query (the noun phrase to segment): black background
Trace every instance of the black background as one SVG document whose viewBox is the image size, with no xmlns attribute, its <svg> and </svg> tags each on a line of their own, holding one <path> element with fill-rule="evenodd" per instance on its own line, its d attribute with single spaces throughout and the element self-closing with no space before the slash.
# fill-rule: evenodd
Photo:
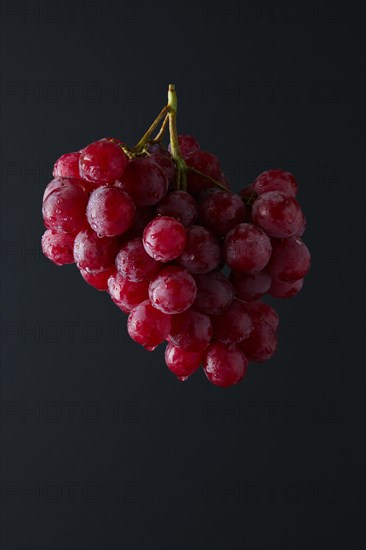
<svg viewBox="0 0 366 550">
<path fill-rule="evenodd" d="M 12 550 L 188 550 L 361 549 L 364 542 L 364 402 L 363 319 L 364 97 L 364 14 L 360 5 L 348 2 L 154 2 L 17 2 L 1 2 L 2 57 L 2 157 L 1 161 L 2 373 L 2 548 Z M 41 198 L 55 158 L 106 135 L 119 137 L 133 145 L 165 103 L 168 82 L 176 83 L 180 103 L 179 130 L 196 135 L 203 147 L 218 154 L 236 191 L 269 166 L 292 170 L 301 184 L 299 196 L 309 223 L 304 237 L 313 255 L 313 266 L 299 297 L 278 304 L 281 322 L 279 351 L 268 364 L 251 367 L 243 384 L 225 391 L 212 386 L 200 372 L 181 385 L 164 365 L 162 349 L 147 354 L 126 336 L 124 317 L 106 295 L 85 284 L 74 266 L 57 268 L 39 254 L 39 241 L 42 233 Z"/>
</svg>

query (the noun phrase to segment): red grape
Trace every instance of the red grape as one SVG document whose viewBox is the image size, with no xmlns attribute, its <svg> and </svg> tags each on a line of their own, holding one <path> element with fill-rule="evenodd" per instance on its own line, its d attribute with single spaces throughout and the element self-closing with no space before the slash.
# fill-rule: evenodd
<svg viewBox="0 0 366 550">
<path fill-rule="evenodd" d="M 300 238 L 292 237 L 288 239 L 272 240 L 272 244 L 273 250 L 271 258 L 266 269 L 273 278 L 283 282 L 292 282 L 303 278 L 308 272 L 310 268 L 311 259 L 309 250 Z"/>
<path fill-rule="evenodd" d="M 245 304 L 235 299 L 230 306 L 223 313 L 211 317 L 211 320 L 213 328 L 213 338 L 226 344 L 235 344 L 248 337 L 252 328 L 252 323 Z"/>
<path fill-rule="evenodd" d="M 165 196 L 156 207 L 156 214 L 164 216 L 170 216 L 177 219 L 186 227 L 190 226 L 196 221 L 198 214 L 198 207 L 194 198 L 188 193 L 179 189 L 178 191 L 172 191 Z"/>
<path fill-rule="evenodd" d="M 49 195 L 60 188 L 67 187 L 74 185 L 81 186 L 84 190 L 88 192 L 90 191 L 88 182 L 79 179 L 73 178 L 67 178 L 56 178 L 50 181 L 46 187 L 43 196 L 43 203 Z"/>
<path fill-rule="evenodd" d="M 178 137 L 178 141 L 180 150 L 183 157 L 185 157 L 191 153 L 200 149 L 200 145 L 194 137 L 190 135 L 179 135 Z M 169 146 L 169 150 L 171 150 L 170 145 Z"/>
<path fill-rule="evenodd" d="M 166 193 L 168 188 L 168 181 L 166 176 L 163 171 L 154 160 L 148 157 L 141 157 L 130 161 L 125 170 L 119 185 L 131 196 L 137 206 L 149 206 L 157 204 L 163 197 Z"/>
<path fill-rule="evenodd" d="M 272 278 L 272 282 L 268 292 L 270 295 L 276 298 L 289 298 L 294 296 L 299 293 L 303 286 L 304 279 L 299 279 L 293 282 L 282 282 Z"/>
<path fill-rule="evenodd" d="M 279 318 L 277 312 L 271 306 L 266 303 L 258 301 L 254 301 L 246 304 L 247 310 L 252 320 L 252 322 L 256 320 L 260 320 L 264 321 L 271 326 L 271 327 L 275 333 L 278 328 L 279 322 Z"/>
<path fill-rule="evenodd" d="M 167 314 L 173 314 L 180 313 L 188 309 L 193 303 L 195 299 L 197 291 L 196 285 L 192 275 L 182 268 L 175 266 L 169 266 L 162 269 L 151 281 L 149 287 L 149 296 L 152 304 L 158 309 Z"/>
<path fill-rule="evenodd" d="M 161 148 L 153 152 L 149 155 L 149 159 L 155 162 L 161 169 L 166 177 L 167 183 L 172 185 L 176 179 L 176 167 L 174 162 L 169 152 L 165 149 Z"/>
<path fill-rule="evenodd" d="M 143 234 L 143 244 L 146 252 L 153 258 L 158 261 L 164 262 L 168 262 L 178 257 L 184 250 L 186 242 L 186 232 L 183 225 L 179 221 L 174 218 L 166 216 L 162 216 L 152 220 L 146 227 Z"/>
<path fill-rule="evenodd" d="M 196 371 L 199 367 L 201 363 L 202 356 L 202 352 L 189 352 L 185 351 L 171 343 L 169 343 L 166 348 L 165 353 L 165 361 L 168 368 L 180 379 L 184 378 L 185 379 Z"/>
<path fill-rule="evenodd" d="M 305 215 L 302 212 L 302 223 L 300 227 L 294 236 L 299 237 L 301 237 L 305 231 L 306 229 L 306 224 L 307 224 Z"/>
<path fill-rule="evenodd" d="M 96 233 L 90 229 L 79 232 L 75 239 L 74 246 L 74 258 L 79 268 L 86 269 L 90 271 L 97 271 L 112 266 L 113 264 L 121 242 L 116 238 L 104 237 L 102 238 L 98 237 Z"/>
<path fill-rule="evenodd" d="M 142 345 L 150 352 L 166 339 L 169 334 L 171 325 L 171 317 L 153 307 L 148 299 L 135 307 L 128 316 L 128 333 L 133 340 Z"/>
<path fill-rule="evenodd" d="M 148 299 L 148 290 L 149 282 L 147 281 L 135 282 L 127 280 L 120 273 L 116 273 L 108 278 L 108 291 L 113 301 L 125 312 L 129 312 L 140 303 Z"/>
<path fill-rule="evenodd" d="M 253 273 L 260 271 L 265 267 L 268 262 L 271 255 L 271 243 L 269 238 L 263 230 L 250 223 L 244 223 L 238 225 L 227 234 L 225 239 L 224 252 L 225 258 L 227 263 L 232 270 L 240 273 L 244 272 Z"/>
<path fill-rule="evenodd" d="M 131 281 L 136 282 L 147 280 L 154 276 L 159 271 L 162 266 L 162 264 L 156 261 L 147 254 L 143 246 L 142 239 L 140 238 L 136 238 L 124 243 L 120 249 L 116 257 L 116 266 L 118 271 L 122 276 Z"/>
<path fill-rule="evenodd" d="M 262 228 L 270 237 L 281 238 L 289 237 L 295 235 L 300 229 L 303 223 L 303 214 L 299 204 L 294 197 L 275 191 L 261 194 L 255 201 L 252 208 L 252 214 L 253 222 Z"/>
<path fill-rule="evenodd" d="M 238 348 L 230 346 L 230 347 L 220 342 L 213 342 L 207 349 L 204 355 L 203 362 L 204 371 L 209 381 L 215 385 L 222 387 L 228 387 L 238 383 L 242 380 L 246 373 L 248 365 L 248 362 L 243 352 Z"/>
<path fill-rule="evenodd" d="M 178 315 L 174 315 L 172 318 L 172 323 L 170 335 L 169 334 L 170 341 L 180 348 L 186 351 L 202 351 L 207 347 L 211 340 L 212 334 L 212 325 L 209 317 L 192 309 L 188 309 L 188 310 Z"/>
<path fill-rule="evenodd" d="M 259 195 L 272 191 L 279 191 L 285 194 L 293 197 L 297 194 L 298 186 L 294 177 L 291 173 L 277 169 L 271 169 L 263 172 L 256 178 L 253 184 L 254 191 Z"/>
<path fill-rule="evenodd" d="M 228 308 L 232 301 L 234 296 L 234 291 L 231 283 L 223 273 L 219 271 L 214 271 L 210 273 L 194 276 L 197 287 L 197 295 L 193 307 L 198 311 L 207 315 L 216 315 Z"/>
<path fill-rule="evenodd" d="M 263 320 L 253 320 L 253 328 L 248 338 L 243 341 L 239 344 L 239 348 L 243 351 L 248 360 L 258 363 L 261 363 L 271 358 L 277 349 L 277 338 L 271 326 Z"/>
<path fill-rule="evenodd" d="M 217 157 L 211 153 L 200 150 L 196 150 L 189 154 L 185 158 L 187 165 L 192 167 L 217 181 L 221 178 L 221 172 L 220 163 Z M 194 195 L 203 189 L 207 189 L 212 187 L 215 185 L 207 178 L 191 171 L 188 171 L 187 180 L 188 191 Z"/>
<path fill-rule="evenodd" d="M 105 137 L 107 138 L 102 138 L 102 139 L 107 141 L 112 142 L 120 146 L 126 146 L 126 143 L 122 141 L 118 138 L 112 137 Z"/>
<path fill-rule="evenodd" d="M 117 187 L 102 186 L 93 191 L 89 199 L 86 212 L 88 221 L 93 230 L 101 237 L 111 237 L 120 235 L 126 232 L 133 224 L 135 212 L 135 206 L 130 196 L 121 189 Z"/>
<path fill-rule="evenodd" d="M 49 259 L 57 265 L 71 264 L 74 263 L 73 250 L 74 236 L 70 234 L 57 232 L 48 228 L 45 232 L 42 237 L 41 245 L 43 254 Z"/>
<path fill-rule="evenodd" d="M 240 197 L 229 192 L 220 191 L 208 195 L 201 203 L 199 207 L 199 223 L 203 225 L 219 236 L 223 236 L 230 230 L 244 221 L 245 213 L 245 207 L 244 203 Z"/>
<path fill-rule="evenodd" d="M 80 173 L 82 178 L 90 182 L 94 183 L 95 187 L 109 183 L 112 184 L 115 180 L 120 179 L 129 161 L 128 157 L 117 144 L 104 139 L 94 142 L 87 146 L 81 153 L 79 163 Z"/>
<path fill-rule="evenodd" d="M 79 163 L 80 153 L 78 152 L 73 152 L 71 153 L 67 153 L 63 155 L 58 159 L 54 165 L 53 170 L 53 174 L 54 178 L 75 178 L 80 179 Z"/>
<path fill-rule="evenodd" d="M 177 263 L 181 266 L 187 269 L 192 273 L 199 274 L 210 272 L 218 267 L 222 259 L 221 248 L 217 237 L 204 227 L 197 225 L 187 228 L 187 239 L 185 248 L 182 254 L 177 259 Z"/>
<path fill-rule="evenodd" d="M 80 269 L 80 272 L 83 278 L 87 283 L 95 288 L 100 291 L 104 291 L 108 289 L 108 281 L 111 276 L 115 273 L 116 269 L 114 265 L 110 266 L 110 267 L 96 271 L 90 271 L 86 269 Z"/>
<path fill-rule="evenodd" d="M 74 235 L 87 226 L 85 211 L 88 200 L 88 195 L 80 184 L 75 183 L 72 185 L 67 185 L 57 188 L 47 196 L 43 203 L 42 213 L 44 221 L 47 227 L 55 230 L 70 233 Z"/>
<path fill-rule="evenodd" d="M 254 274 L 246 273 L 239 274 L 231 271 L 230 280 L 234 288 L 235 294 L 239 299 L 249 302 L 261 298 L 269 290 L 271 283 L 271 276 L 263 270 Z"/>
<path fill-rule="evenodd" d="M 44 191 L 42 201 L 43 203 L 51 193 L 56 190 L 63 187 L 68 187 L 71 185 L 75 184 L 82 185 L 82 181 L 78 179 L 72 178 L 55 178 L 48 183 Z"/>
</svg>

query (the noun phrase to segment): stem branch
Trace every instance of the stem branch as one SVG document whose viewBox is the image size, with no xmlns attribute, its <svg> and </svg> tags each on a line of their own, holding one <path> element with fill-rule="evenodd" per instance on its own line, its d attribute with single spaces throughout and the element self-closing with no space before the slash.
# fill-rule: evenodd
<svg viewBox="0 0 366 550">
<path fill-rule="evenodd" d="M 135 150 L 140 151 L 142 150 L 145 145 L 149 140 L 152 134 L 156 129 L 163 117 L 167 114 L 168 110 L 168 105 L 166 105 L 162 110 L 142 137 L 135 147 Z"/>
<path fill-rule="evenodd" d="M 167 114 L 164 119 L 161 127 L 158 133 L 154 139 L 153 138 L 153 142 L 155 142 L 160 143 L 162 139 L 168 125 L 169 121 L 169 115 Z"/>
<path fill-rule="evenodd" d="M 169 127 L 170 139 L 171 153 L 177 167 L 177 189 L 181 189 L 186 190 L 187 186 L 187 166 L 181 153 L 178 138 L 176 116 L 177 118 L 177 96 L 174 84 L 169 84 L 168 93 L 168 105 Z"/>
<path fill-rule="evenodd" d="M 169 84 L 168 91 L 168 103 L 162 110 L 134 148 L 126 148 L 126 153 L 132 158 L 142 152 L 149 141 L 160 143 L 168 124 L 169 127 L 171 154 L 176 165 L 177 171 L 177 189 L 187 190 L 187 173 L 192 172 L 208 180 L 221 189 L 227 191 L 227 188 L 221 183 L 193 167 L 186 164 L 181 152 L 178 139 L 177 124 L 177 111 L 178 105 L 177 96 L 174 84 Z M 157 128 L 162 119 L 164 119 L 161 127 L 158 133 L 153 140 L 151 136 Z"/>
</svg>

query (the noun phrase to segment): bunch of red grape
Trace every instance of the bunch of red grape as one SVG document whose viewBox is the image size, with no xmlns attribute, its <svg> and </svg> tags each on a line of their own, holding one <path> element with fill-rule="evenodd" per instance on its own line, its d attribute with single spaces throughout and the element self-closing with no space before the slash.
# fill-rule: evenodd
<svg viewBox="0 0 366 550">
<path fill-rule="evenodd" d="M 42 252 L 57 265 L 75 263 L 85 281 L 100 291 L 108 291 L 114 303 L 128 315 L 127 326 L 130 337 L 150 351 L 166 341 L 165 361 L 169 369 L 181 380 L 185 380 L 202 365 L 207 378 L 215 385 L 226 387 L 237 383 L 244 377 L 249 362 L 260 363 L 269 359 L 277 349 L 278 315 L 274 309 L 260 300 L 266 293 L 277 298 L 288 298 L 299 292 L 310 266 L 310 253 L 300 238 L 305 228 L 305 218 L 296 199 L 297 183 L 290 173 L 279 170 L 271 170 L 261 173 L 254 182 L 237 194 L 232 193 L 216 156 L 201 149 L 195 138 L 186 135 L 177 137 L 179 150 L 186 167 L 186 189 L 176 188 L 177 162 L 171 152 L 153 139 L 137 155 L 131 155 L 126 145 L 117 139 L 107 138 L 94 142 L 80 151 L 63 155 L 54 163 L 53 180 L 47 185 L 43 199 L 43 218 L 47 229 L 42 238 Z M 228 276 L 222 271 L 226 265 L 231 269 Z"/>
</svg>

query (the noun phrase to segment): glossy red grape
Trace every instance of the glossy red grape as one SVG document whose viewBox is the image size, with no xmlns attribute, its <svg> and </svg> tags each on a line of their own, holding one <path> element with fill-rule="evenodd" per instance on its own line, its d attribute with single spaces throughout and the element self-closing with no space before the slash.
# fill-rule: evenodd
<svg viewBox="0 0 366 550">
<path fill-rule="evenodd" d="M 112 142 L 120 146 L 126 146 L 126 143 L 122 141 L 118 138 L 112 137 L 105 137 L 107 138 L 102 138 L 102 139 L 107 141 Z"/>
<path fill-rule="evenodd" d="M 151 351 L 157 347 L 160 343 L 164 342 L 169 334 L 171 325 L 171 316 L 165 314 L 154 307 L 148 299 L 135 307 L 129 315 L 127 326 L 129 335 L 133 340 L 142 345 L 149 351 Z"/>
<path fill-rule="evenodd" d="M 54 191 L 64 187 L 68 187 L 72 185 L 76 185 L 82 187 L 86 192 L 90 192 L 89 183 L 83 180 L 78 179 L 74 178 L 56 178 L 51 180 L 46 187 L 44 192 L 42 201 L 44 202 L 47 197 Z"/>
<path fill-rule="evenodd" d="M 169 266 L 162 269 L 151 281 L 149 287 L 149 297 L 152 304 L 158 309 L 167 314 L 173 314 L 180 313 L 188 309 L 193 303 L 195 299 L 197 291 L 196 285 L 192 276 L 185 270 L 177 266 Z"/>
<path fill-rule="evenodd" d="M 180 151 L 183 157 L 185 157 L 191 153 L 200 149 L 200 146 L 198 142 L 193 136 L 189 135 L 178 135 L 178 140 Z M 169 146 L 169 150 L 171 150 L 170 145 Z"/>
<path fill-rule="evenodd" d="M 102 238 L 98 237 L 96 233 L 90 229 L 79 232 L 74 241 L 74 258 L 79 268 L 94 271 L 105 269 L 113 265 L 115 258 L 120 246 L 120 241 L 116 238 L 104 237 Z"/>
<path fill-rule="evenodd" d="M 253 320 L 253 328 L 248 338 L 243 341 L 239 344 L 239 348 L 243 351 L 248 360 L 258 363 L 261 363 L 271 358 L 277 349 L 277 338 L 271 326 L 263 320 Z"/>
<path fill-rule="evenodd" d="M 227 263 L 232 270 L 241 273 L 254 273 L 262 270 L 268 262 L 271 255 L 272 248 L 270 240 L 266 233 L 261 228 L 249 223 L 244 223 L 238 225 L 234 228 L 226 235 L 224 247 L 224 255 Z"/>
<path fill-rule="evenodd" d="M 246 373 L 248 365 L 248 362 L 243 352 L 239 349 L 235 347 L 226 345 L 220 342 L 213 342 L 207 349 L 203 358 L 203 366 L 205 374 L 210 382 L 220 387 L 228 387 L 238 383 L 242 380 Z"/>
<path fill-rule="evenodd" d="M 163 172 L 166 177 L 168 184 L 173 184 L 176 179 L 176 166 L 169 152 L 161 147 L 155 149 L 151 148 L 151 153 L 148 158 L 153 161 L 161 168 Z"/>
<path fill-rule="evenodd" d="M 304 279 L 299 279 L 293 282 L 282 282 L 272 278 L 272 282 L 268 292 L 270 295 L 276 298 L 289 298 L 294 296 L 298 294 L 303 287 Z"/>
<path fill-rule="evenodd" d="M 261 194 L 255 201 L 252 208 L 252 214 L 253 222 L 262 228 L 270 237 L 279 238 L 285 238 L 295 235 L 300 229 L 303 223 L 303 214 L 299 204 L 294 197 L 286 195 L 276 191 Z"/>
<path fill-rule="evenodd" d="M 156 261 L 147 254 L 144 248 L 141 238 L 136 238 L 124 243 L 120 249 L 116 257 L 116 266 L 119 273 L 128 280 L 135 282 L 144 281 L 150 279 L 159 271 L 162 266 L 162 264 Z"/>
<path fill-rule="evenodd" d="M 166 348 L 165 353 L 165 361 L 167 366 L 178 378 L 187 377 L 197 371 L 201 363 L 202 357 L 202 352 L 189 352 L 185 351 L 171 343 L 169 343 Z"/>
<path fill-rule="evenodd" d="M 108 291 L 113 301 L 125 312 L 129 312 L 140 303 L 148 299 L 148 291 L 149 281 L 134 282 L 126 279 L 118 272 L 109 277 L 108 282 Z"/>
<path fill-rule="evenodd" d="M 62 186 L 49 193 L 43 203 L 42 211 L 44 221 L 47 227 L 55 230 L 70 233 L 74 235 L 87 226 L 87 222 L 85 212 L 88 200 L 88 195 L 80 184 L 75 183 L 71 185 Z"/>
<path fill-rule="evenodd" d="M 256 178 L 253 184 L 254 190 L 258 195 L 272 191 L 278 191 L 293 197 L 297 194 L 298 186 L 294 177 L 291 173 L 277 169 L 272 169 L 263 172 Z"/>
<path fill-rule="evenodd" d="M 168 181 L 166 176 L 163 171 L 154 160 L 148 157 L 141 157 L 130 161 L 125 170 L 120 184 L 122 188 L 130 195 L 137 206 L 149 206 L 157 204 L 163 197 L 166 193 L 168 188 Z"/>
<path fill-rule="evenodd" d="M 209 317 L 192 309 L 188 309 L 188 310 L 178 315 L 174 315 L 172 318 L 172 323 L 170 335 L 169 334 L 170 341 L 180 348 L 186 351 L 202 351 L 207 347 L 211 340 L 212 336 L 212 325 Z"/>
<path fill-rule="evenodd" d="M 198 216 L 198 207 L 194 198 L 188 193 L 179 189 L 178 191 L 172 191 L 165 196 L 156 207 L 156 214 L 163 216 L 170 216 L 177 219 L 186 227 L 192 225 L 196 220 Z"/>
<path fill-rule="evenodd" d="M 192 273 L 197 274 L 201 274 L 209 272 L 217 268 L 222 260 L 222 254 L 220 245 L 216 236 L 211 233 L 208 229 L 198 225 L 195 225 L 187 228 L 187 239 L 185 248 L 182 254 L 176 260 L 179 265 L 187 269 Z"/>
<path fill-rule="evenodd" d="M 198 311 L 207 315 L 216 315 L 228 308 L 232 301 L 234 296 L 234 290 L 232 284 L 222 272 L 218 271 L 214 271 L 210 273 L 194 276 L 197 287 L 197 295 L 193 307 Z"/>
<path fill-rule="evenodd" d="M 55 163 L 53 169 L 53 174 L 54 178 L 75 178 L 80 179 L 79 163 L 80 153 L 78 152 L 73 152 L 62 155 Z"/>
<path fill-rule="evenodd" d="M 239 274 L 231 271 L 230 280 L 234 288 L 236 297 L 242 300 L 249 302 L 260 298 L 269 290 L 271 283 L 271 276 L 263 270 L 254 274 L 246 273 Z"/>
<path fill-rule="evenodd" d="M 47 197 L 56 190 L 63 187 L 68 187 L 71 185 L 75 184 L 83 186 L 82 185 L 82 181 L 78 179 L 72 178 L 55 178 L 50 181 L 47 185 L 44 191 L 42 201 L 43 203 Z"/>
<path fill-rule="evenodd" d="M 111 237 L 120 235 L 124 233 L 133 225 L 135 212 L 135 206 L 130 196 L 121 189 L 117 187 L 107 186 L 102 186 L 93 191 L 90 196 L 86 211 L 88 221 L 93 230 L 101 237 Z"/>
<path fill-rule="evenodd" d="M 66 264 L 70 264 L 74 263 L 73 251 L 74 237 L 73 235 L 66 233 L 62 233 L 49 229 L 45 231 L 42 237 L 41 244 L 43 254 L 54 263 L 60 266 Z"/>
<path fill-rule="evenodd" d="M 272 255 L 266 269 L 273 278 L 283 282 L 291 282 L 303 278 L 309 272 L 311 261 L 310 253 L 308 249 L 301 239 L 296 237 L 292 237 L 288 239 L 272 240 Z"/>
<path fill-rule="evenodd" d="M 196 150 L 189 154 L 185 158 L 187 165 L 192 167 L 217 181 L 221 178 L 221 170 L 220 163 L 217 157 L 211 153 L 200 150 Z M 187 179 L 187 188 L 190 193 L 195 194 L 204 189 L 214 187 L 214 184 L 207 178 L 188 170 Z"/>
<path fill-rule="evenodd" d="M 252 328 L 252 322 L 247 310 L 246 305 L 238 300 L 234 300 L 230 306 L 223 313 L 211 317 L 211 320 L 213 328 L 213 338 L 226 344 L 235 344 L 240 342 L 249 336 Z"/>
<path fill-rule="evenodd" d="M 109 183 L 112 184 L 116 180 L 120 179 L 129 161 L 128 157 L 117 144 L 104 139 L 94 142 L 87 146 L 81 153 L 79 163 L 80 174 L 82 178 L 95 184 L 95 187 Z"/>
<path fill-rule="evenodd" d="M 199 223 L 206 227 L 218 236 L 224 236 L 226 233 L 237 225 L 243 222 L 245 217 L 245 204 L 239 196 L 229 192 L 221 191 L 215 192 L 217 193 L 208 194 L 204 200 L 199 204 Z"/>
<path fill-rule="evenodd" d="M 179 221 L 174 218 L 166 216 L 154 218 L 146 227 L 143 234 L 143 244 L 146 252 L 153 258 L 158 261 L 164 262 L 168 262 L 178 257 L 184 250 L 186 242 L 186 231 L 184 227 Z"/>
<path fill-rule="evenodd" d="M 95 288 L 100 291 L 104 291 L 108 289 L 108 281 L 111 276 L 115 273 L 116 269 L 114 265 L 110 266 L 110 267 L 96 271 L 90 271 L 86 269 L 80 269 L 80 272 L 83 278 L 87 283 Z"/>
<path fill-rule="evenodd" d="M 246 306 L 248 312 L 252 320 L 252 322 L 256 320 L 260 320 L 264 321 L 271 326 L 271 327 L 275 333 L 278 329 L 279 323 L 279 318 L 277 312 L 271 306 L 264 302 L 258 301 L 252 301 L 254 302 L 247 303 Z"/>
<path fill-rule="evenodd" d="M 299 237 L 301 237 L 304 233 L 305 232 L 307 223 L 305 215 L 303 213 L 302 218 L 302 223 L 300 226 L 300 227 L 294 236 Z"/>
</svg>

